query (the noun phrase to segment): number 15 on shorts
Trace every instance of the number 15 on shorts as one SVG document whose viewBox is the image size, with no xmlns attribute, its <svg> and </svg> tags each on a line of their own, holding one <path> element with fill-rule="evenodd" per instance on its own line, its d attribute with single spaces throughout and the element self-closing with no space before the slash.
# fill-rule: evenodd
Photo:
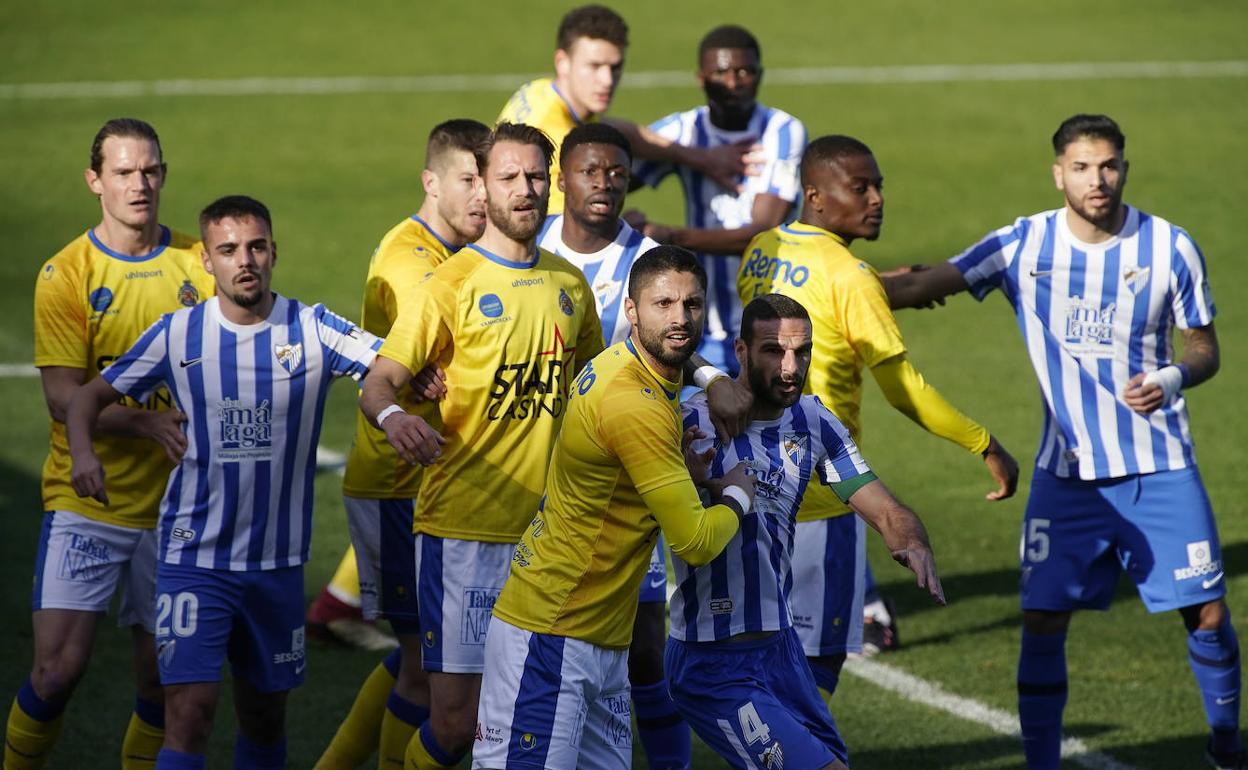
<svg viewBox="0 0 1248 770">
<path fill-rule="evenodd" d="M 1024 562 L 1041 562 L 1046 560 L 1050 553 L 1050 538 L 1048 532 L 1051 520 L 1046 518 L 1032 518 L 1025 520 L 1023 534 L 1020 544 L 1020 560 Z"/>
</svg>

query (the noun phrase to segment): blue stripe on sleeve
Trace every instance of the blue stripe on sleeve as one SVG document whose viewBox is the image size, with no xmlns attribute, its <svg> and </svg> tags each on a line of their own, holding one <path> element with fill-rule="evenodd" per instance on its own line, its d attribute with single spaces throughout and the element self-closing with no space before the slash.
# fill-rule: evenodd
<svg viewBox="0 0 1248 770">
<path fill-rule="evenodd" d="M 171 314 L 165 314 L 148 328 L 126 352 L 100 374 L 115 390 L 143 402 L 151 392 L 169 379 L 170 374 L 167 335 Z"/>
</svg>

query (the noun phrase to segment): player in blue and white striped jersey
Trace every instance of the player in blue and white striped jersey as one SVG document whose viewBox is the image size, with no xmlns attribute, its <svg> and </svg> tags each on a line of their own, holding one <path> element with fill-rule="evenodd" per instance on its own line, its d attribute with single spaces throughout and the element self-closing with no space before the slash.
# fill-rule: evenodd
<svg viewBox="0 0 1248 770">
<path fill-rule="evenodd" d="M 67 417 L 75 490 L 82 496 L 104 497 L 103 474 L 89 438 L 100 411 L 123 395 L 141 398 L 165 384 L 186 417 L 187 450 L 168 481 L 158 520 L 157 608 L 156 637 L 161 678 L 166 692 L 166 735 L 156 768 L 201 768 L 226 657 L 234 666 L 236 707 L 240 713 L 236 766 L 282 767 L 285 756 L 284 713 L 287 692 L 302 682 L 305 665 L 301 567 L 308 558 L 316 445 L 329 383 L 338 376 L 363 377 L 381 345 L 381 340 L 319 306 L 309 307 L 268 290 L 276 252 L 268 209 L 253 199 L 235 195 L 214 202 L 200 216 L 205 268 L 216 278 L 216 296 L 201 305 L 164 315 L 97 379 L 76 393 Z"/>
<path fill-rule="evenodd" d="M 761 145 L 761 173 L 745 177 L 737 189 L 728 189 L 688 167 L 648 162 L 637 165 L 634 175 L 636 182 L 654 187 L 670 174 L 677 173 L 684 190 L 686 227 L 670 227 L 636 218 L 633 223 L 659 243 L 674 243 L 697 253 L 708 274 L 707 310 L 705 332 L 699 353 L 720 369 L 735 373 L 736 363 L 733 347 L 742 307 L 735 286 L 741 255 L 754 235 L 785 222 L 800 195 L 799 167 L 807 136 L 803 123 L 781 110 L 768 107 L 756 101 L 762 74 L 760 46 L 752 34 L 737 25 L 716 27 L 704 37 L 699 46 L 699 80 L 707 98 L 707 105 L 669 115 L 651 125 L 651 130 L 666 139 L 696 148 L 711 148 L 751 141 Z"/>
<path fill-rule="evenodd" d="M 1055 184 L 1066 195 L 1064 208 L 1017 219 L 943 265 L 890 280 L 888 288 L 893 307 L 915 306 L 966 289 L 979 300 L 998 287 L 1011 303 L 1039 382 L 1045 409 L 1044 427 L 1023 529 L 1022 580 L 1023 633 L 1018 676 L 1020 718 L 1029 769 L 1058 767 L 1062 713 L 1068 693 L 1064 643 L 1072 610 L 1108 608 L 1120 571 L 1127 571 L 1150 612 L 1178 609 L 1188 630 L 1189 662 L 1202 694 L 1211 734 L 1207 755 L 1218 768 L 1248 768 L 1237 724 L 1241 688 L 1238 643 L 1225 602 L 1224 566 L 1211 506 L 1196 467 L 1183 390 L 1211 378 L 1220 365 L 1213 320 L 1215 311 L 1202 254 L 1184 229 L 1121 202 L 1127 171 L 1125 139 L 1117 123 L 1103 115 L 1073 115 L 1053 136 Z M 1176 327 L 1184 340 L 1180 359 L 1170 339 Z"/>
<path fill-rule="evenodd" d="M 942 604 L 944 599 L 925 531 L 917 516 L 893 497 L 866 464 L 844 425 L 814 396 L 801 396 L 812 355 L 812 323 L 804 306 L 787 296 L 767 293 L 754 299 L 745 307 L 734 351 L 742 370 L 738 377 L 754 393 L 753 419 L 744 433 L 723 446 L 709 438 L 712 428 L 705 396 L 699 393 L 683 405 L 687 462 L 695 482 L 710 488 L 724 471 L 744 462 L 755 482 L 755 498 L 737 533 L 718 557 L 696 568 L 672 555 L 678 586 L 671 600 L 671 634 L 665 659 L 673 700 L 700 736 L 735 768 L 777 767 L 779 756 L 794 767 L 844 767 L 848 754 L 820 694 L 792 622 L 788 599 L 794 581 L 791 568 L 798 507 L 810 482 L 824 483 L 881 532 L 895 559 L 915 571 L 918 581 Z"/>
</svg>

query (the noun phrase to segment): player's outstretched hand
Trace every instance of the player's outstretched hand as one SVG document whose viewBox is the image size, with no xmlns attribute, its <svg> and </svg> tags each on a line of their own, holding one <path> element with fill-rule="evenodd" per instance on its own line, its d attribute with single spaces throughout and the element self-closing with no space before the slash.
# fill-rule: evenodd
<svg viewBox="0 0 1248 770">
<path fill-rule="evenodd" d="M 1019 476 L 1019 465 L 1009 452 L 995 438 L 990 436 L 990 444 L 982 455 L 991 475 L 998 484 L 998 488 L 986 494 L 986 499 L 993 501 L 1004 500 L 1014 495 L 1017 489 Z"/>
<path fill-rule="evenodd" d="M 729 190 L 740 192 L 744 189 L 742 176 L 756 176 L 760 174 L 766 161 L 762 145 L 748 139 L 706 149 L 699 170 L 711 178 L 717 184 Z"/>
<path fill-rule="evenodd" d="M 692 426 L 683 433 L 681 441 L 681 447 L 684 458 L 685 464 L 695 485 L 703 487 L 709 478 L 711 461 L 714 459 L 715 449 L 713 445 L 704 452 L 698 452 L 694 450 L 693 443 L 700 439 L 706 438 L 706 434 L 696 426 Z"/>
<path fill-rule="evenodd" d="M 892 551 L 892 557 L 899 563 L 911 570 L 916 576 L 917 585 L 921 588 L 925 588 L 938 604 L 945 605 L 946 601 L 943 589 L 937 573 L 933 554 L 930 547 L 920 542 L 912 542 L 906 548 Z"/>
<path fill-rule="evenodd" d="M 742 489 L 749 496 L 751 503 L 755 495 L 755 479 L 748 471 L 748 466 L 745 462 L 740 462 L 719 479 L 723 488 L 730 486 L 736 486 Z M 749 511 L 742 511 L 743 514 Z"/>
<path fill-rule="evenodd" d="M 885 288 L 886 294 L 891 298 L 896 295 L 895 285 L 902 277 L 931 270 L 930 265 L 920 264 L 915 264 L 907 266 L 902 266 L 886 271 L 880 272 L 879 277 Z M 917 309 L 932 309 L 946 304 L 946 297 L 942 296 L 913 306 Z"/>
<path fill-rule="evenodd" d="M 749 387 L 730 377 L 719 377 L 708 385 L 707 397 L 711 421 L 721 444 L 725 444 L 745 431 L 749 423 L 750 410 L 753 402 L 753 394 Z"/>
<path fill-rule="evenodd" d="M 176 409 L 155 411 L 144 411 L 138 427 L 141 435 L 160 444 L 164 449 L 169 459 L 175 464 L 179 464 L 188 447 L 188 441 L 182 426 L 187 420 L 186 414 Z"/>
<path fill-rule="evenodd" d="M 403 412 L 396 412 L 385 419 L 382 426 L 388 440 L 403 460 L 411 464 L 431 465 L 441 457 L 441 448 L 446 440 L 421 417 Z"/>
<path fill-rule="evenodd" d="M 1147 375 L 1141 372 L 1130 379 L 1123 394 L 1124 401 L 1131 409 L 1140 414 L 1147 415 L 1159 408 L 1166 401 L 1164 388 L 1156 382 L 1145 383 Z"/>
<path fill-rule="evenodd" d="M 79 497 L 88 498 L 93 498 L 105 505 L 109 505 L 109 499 L 106 492 L 104 471 L 93 449 L 84 453 L 71 456 L 71 484 Z"/>
<path fill-rule="evenodd" d="M 621 218 L 636 230 L 643 231 L 648 221 L 647 217 L 642 211 L 635 209 L 629 209 L 622 214 Z"/>
<path fill-rule="evenodd" d="M 440 401 L 447 395 L 446 376 L 444 370 L 434 364 L 429 364 L 411 378 L 410 385 L 417 402 L 431 401 L 430 402 Z"/>
</svg>

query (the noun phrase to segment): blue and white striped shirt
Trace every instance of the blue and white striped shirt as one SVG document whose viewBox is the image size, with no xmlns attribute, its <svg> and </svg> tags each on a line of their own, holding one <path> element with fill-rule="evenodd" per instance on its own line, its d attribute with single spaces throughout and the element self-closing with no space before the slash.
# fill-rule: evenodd
<svg viewBox="0 0 1248 770">
<path fill-rule="evenodd" d="M 799 175 L 801 157 L 807 141 L 806 130 L 801 122 L 785 112 L 758 104 L 747 128 L 742 131 L 727 131 L 713 126 L 706 106 L 672 114 L 652 124 L 650 128 L 665 138 L 687 146 L 707 148 L 749 140 L 761 144 L 766 160 L 761 175 L 744 177 L 742 192 L 721 187 L 701 173 L 683 166 L 650 162 L 637 162 L 633 176 L 648 186 L 655 187 L 669 174 L 678 173 L 684 191 L 686 226 L 704 229 L 737 229 L 751 224 L 755 196 L 768 193 L 791 203 L 799 199 L 801 191 Z M 736 372 L 737 364 L 733 349 L 742 309 L 736 286 L 741 255 L 724 256 L 698 254 L 709 276 L 705 333 L 699 352 L 713 364 L 726 371 Z"/>
<path fill-rule="evenodd" d="M 706 565 L 694 568 L 672 554 L 677 587 L 670 600 L 670 633 L 673 638 L 689 642 L 721 641 L 739 633 L 782 630 L 793 625 L 788 603 L 793 581 L 791 563 L 798 506 L 812 477 L 848 494 L 874 477 L 845 428 L 815 396 L 803 396 L 777 420 L 757 420 L 727 446 L 719 446 L 711 437 L 695 442 L 694 449 L 704 452 L 714 441 L 717 448 L 710 475 L 719 476 L 744 461 L 756 483 L 752 508 L 723 552 Z M 682 406 L 685 429 L 697 425 L 709 437 L 714 436 L 705 394 L 700 392 Z"/>
<path fill-rule="evenodd" d="M 620 220 L 621 227 L 613 242 L 593 254 L 582 254 L 567 247 L 562 238 L 563 214 L 547 217 L 538 239 L 538 247 L 563 257 L 582 271 L 593 291 L 602 327 L 604 343 L 608 347 L 626 339 L 631 332 L 631 325 L 624 312 L 624 298 L 627 293 L 630 270 L 637 258 L 659 244 Z"/>
<path fill-rule="evenodd" d="M 1184 468 L 1195 463 L 1185 400 L 1181 393 L 1148 416 L 1137 414 L 1122 399 L 1127 383 L 1134 375 L 1163 367 L 1173 362 L 1172 330 L 1209 326 L 1216 312 L 1207 280 L 1204 257 L 1184 229 L 1128 206 L 1124 226 L 1114 239 L 1094 245 L 1077 240 L 1069 229 L 1064 208 L 1023 218 L 992 233 L 951 262 L 961 271 L 976 299 L 999 287 L 1012 305 L 1045 401 L 1044 427 L 1036 464 L 1056 475 L 1090 480 Z"/>
<path fill-rule="evenodd" d="M 101 374 L 116 390 L 141 400 L 159 385 L 166 385 L 187 419 L 188 450 L 167 483 L 158 521 L 159 558 L 167 563 L 235 571 L 264 570 L 299 565 L 308 559 L 316 449 L 328 386 L 335 376 L 363 377 L 383 342 L 320 305 L 310 307 L 278 295 L 271 313 L 264 322 L 245 326 L 229 322 L 220 312 L 218 298 L 163 316 L 122 356 Z"/>
</svg>

